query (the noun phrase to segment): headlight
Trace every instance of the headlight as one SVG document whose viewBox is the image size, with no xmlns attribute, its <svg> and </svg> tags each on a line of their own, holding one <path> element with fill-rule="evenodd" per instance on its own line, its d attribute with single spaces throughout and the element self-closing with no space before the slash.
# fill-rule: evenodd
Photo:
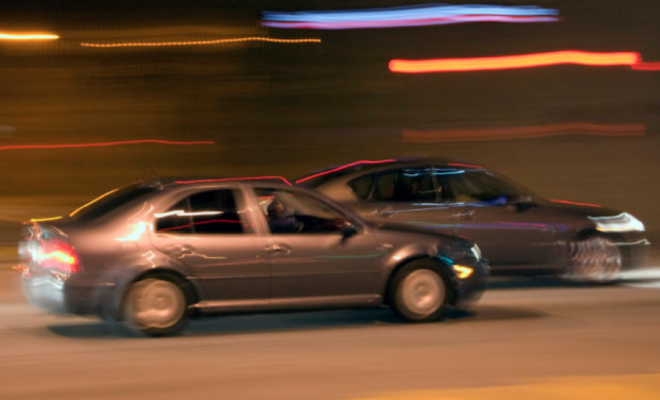
<svg viewBox="0 0 660 400">
<path fill-rule="evenodd" d="M 475 244 L 470 248 L 471 252 L 477 261 L 480 261 L 482 257 L 481 251 L 477 244 Z"/>
<path fill-rule="evenodd" d="M 606 217 L 588 217 L 595 222 L 597 230 L 603 232 L 626 232 L 635 231 L 644 232 L 645 230 L 644 224 L 636 218 L 627 212 L 624 212 L 618 215 Z"/>
</svg>

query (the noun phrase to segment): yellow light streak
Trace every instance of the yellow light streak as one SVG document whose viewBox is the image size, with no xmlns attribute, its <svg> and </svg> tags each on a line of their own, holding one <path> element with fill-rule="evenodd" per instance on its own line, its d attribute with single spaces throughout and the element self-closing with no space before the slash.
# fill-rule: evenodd
<svg viewBox="0 0 660 400">
<path fill-rule="evenodd" d="M 119 188 L 116 188 L 96 198 L 80 207 L 69 214 L 70 217 L 72 217 L 80 211 L 88 206 L 97 202 L 115 192 L 119 190 Z"/>
<path fill-rule="evenodd" d="M 188 41 L 149 42 L 135 42 L 113 43 L 95 43 L 83 42 L 79 44 L 83 47 L 106 48 L 131 47 L 151 47 L 174 46 L 212 45 L 217 44 L 225 44 L 245 42 L 261 42 L 287 44 L 317 43 L 321 43 L 321 39 L 314 38 L 294 39 L 280 39 L 264 37 L 246 37 L 242 38 L 222 39 L 210 40 Z"/>
<path fill-rule="evenodd" d="M 49 221 L 58 220 L 63 218 L 63 216 L 54 216 L 56 217 L 38 218 L 34 218 L 30 219 L 30 222 L 40 222 Z"/>
</svg>

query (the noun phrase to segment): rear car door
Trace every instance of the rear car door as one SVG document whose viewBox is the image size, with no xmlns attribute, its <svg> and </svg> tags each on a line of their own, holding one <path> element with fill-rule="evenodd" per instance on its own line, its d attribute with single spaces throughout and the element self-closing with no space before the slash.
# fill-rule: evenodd
<svg viewBox="0 0 660 400">
<path fill-rule="evenodd" d="M 176 260 L 188 265 L 200 280 L 206 296 L 205 300 L 216 301 L 254 301 L 266 304 L 270 296 L 270 266 L 264 250 L 267 244 L 265 236 L 258 234 L 243 191 L 237 187 L 225 187 L 223 188 L 207 188 L 183 195 L 171 206 L 156 215 L 153 238 L 154 246 Z"/>
<path fill-rule="evenodd" d="M 361 201 L 350 205 L 366 219 L 395 223 L 400 223 L 418 226 L 450 234 L 454 233 L 455 217 L 452 210 L 448 205 L 444 197 L 444 191 L 431 166 L 418 166 L 391 170 L 363 176 L 350 181 L 349 185 Z"/>
<path fill-rule="evenodd" d="M 272 275 L 272 303 L 276 305 L 305 301 L 306 305 L 325 304 L 344 301 L 357 304 L 375 301 L 378 297 L 376 290 L 380 268 L 386 253 L 379 247 L 375 236 L 367 233 L 363 226 L 355 226 L 358 232 L 348 238 L 343 237 L 342 227 L 347 221 L 347 216 L 329 204 L 307 193 L 293 189 L 258 186 L 253 190 L 262 211 L 265 227 L 270 233 L 268 240 Z"/>
</svg>

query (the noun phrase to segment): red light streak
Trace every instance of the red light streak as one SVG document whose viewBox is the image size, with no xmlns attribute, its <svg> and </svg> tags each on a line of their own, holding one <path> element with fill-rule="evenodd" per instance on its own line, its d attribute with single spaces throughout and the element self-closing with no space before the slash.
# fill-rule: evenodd
<svg viewBox="0 0 660 400">
<path fill-rule="evenodd" d="M 446 165 L 450 166 L 465 167 L 470 168 L 483 169 L 483 167 L 481 166 L 468 164 L 460 163 L 449 163 Z"/>
<path fill-rule="evenodd" d="M 549 199 L 551 202 L 558 203 L 574 205 L 592 207 L 601 208 L 602 206 L 595 204 L 585 203 L 581 203 L 564 200 L 553 199 Z"/>
<path fill-rule="evenodd" d="M 386 159 L 384 160 L 375 160 L 377 161 L 363 160 L 354 162 L 326 171 L 315 174 L 301 179 L 296 181 L 296 183 L 301 183 L 311 179 L 331 173 L 339 171 L 353 166 L 363 164 L 374 164 L 387 163 L 397 161 L 393 159 Z"/>
<path fill-rule="evenodd" d="M 158 232 L 163 232 L 181 229 L 191 227 L 197 225 L 201 225 L 220 222 L 221 223 L 241 223 L 241 221 L 234 220 L 220 219 L 216 219 L 214 220 L 204 221 L 192 223 L 187 224 L 179 226 L 160 229 L 159 228 Z"/>
<path fill-rule="evenodd" d="M 214 145 L 215 141 L 174 141 L 151 139 L 144 139 L 142 140 L 134 140 L 110 142 L 88 143 L 66 144 L 55 144 L 33 145 L 20 145 L 0 146 L 0 150 L 31 149 L 49 149 L 72 148 L 82 148 L 103 147 L 123 145 L 141 144 L 145 144 L 149 143 L 153 144 L 176 145 L 180 146 L 195 145 Z"/>
<path fill-rule="evenodd" d="M 632 69 L 636 70 L 651 71 L 659 71 L 660 69 L 660 62 L 640 62 L 632 66 Z"/>
<path fill-rule="evenodd" d="M 601 53 L 567 50 L 554 52 L 507 56 L 468 58 L 413 60 L 392 59 L 389 64 L 390 72 L 407 73 L 452 72 L 493 70 L 526 68 L 566 64 L 574 64 L 592 66 L 633 66 L 641 62 L 639 53 L 630 52 Z"/>
<path fill-rule="evenodd" d="M 555 124 L 515 127 L 475 129 L 439 130 L 420 131 L 410 130 L 403 132 L 403 140 L 407 142 L 423 143 L 442 142 L 477 141 L 523 139 L 528 139 L 576 134 L 583 134 L 592 136 L 609 137 L 645 136 L 646 127 L 642 124 L 602 124 L 575 122 Z"/>
<path fill-rule="evenodd" d="M 250 177 L 228 178 L 210 179 L 206 179 L 186 181 L 175 181 L 175 183 L 180 184 L 208 183 L 230 181 L 234 181 L 257 180 L 280 180 L 287 184 L 291 186 L 293 184 L 285 178 L 281 176 L 259 176 L 257 177 Z"/>
</svg>

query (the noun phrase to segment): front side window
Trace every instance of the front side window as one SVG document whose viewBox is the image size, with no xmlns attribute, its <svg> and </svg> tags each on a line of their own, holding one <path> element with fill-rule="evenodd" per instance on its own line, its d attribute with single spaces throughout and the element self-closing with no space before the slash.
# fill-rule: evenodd
<svg viewBox="0 0 660 400">
<path fill-rule="evenodd" d="M 450 201 L 456 203 L 470 203 L 481 202 L 493 204 L 504 204 L 513 199 L 518 198 L 521 194 L 520 190 L 507 182 L 488 172 L 483 171 L 469 171 L 459 174 L 445 175 L 444 179 L 448 186 L 451 192 Z"/>
<path fill-rule="evenodd" d="M 378 176 L 374 193 L 374 200 L 378 201 L 399 202 L 435 202 L 439 200 L 438 191 L 434 182 L 431 167 L 420 167 L 418 168 L 409 168 L 386 172 Z"/>
<path fill-rule="evenodd" d="M 299 234 L 312 233 L 316 234 L 341 233 L 341 228 L 346 222 L 345 218 L 338 212 L 328 205 L 306 194 L 287 190 L 259 188 L 255 192 L 260 206 L 266 218 L 271 234 Z"/>
<path fill-rule="evenodd" d="M 165 212 L 157 214 L 156 231 L 160 233 L 199 234 L 236 234 L 243 233 L 243 225 L 237 210 L 234 192 L 229 189 L 220 189 L 196 193 L 178 203 Z"/>
</svg>

